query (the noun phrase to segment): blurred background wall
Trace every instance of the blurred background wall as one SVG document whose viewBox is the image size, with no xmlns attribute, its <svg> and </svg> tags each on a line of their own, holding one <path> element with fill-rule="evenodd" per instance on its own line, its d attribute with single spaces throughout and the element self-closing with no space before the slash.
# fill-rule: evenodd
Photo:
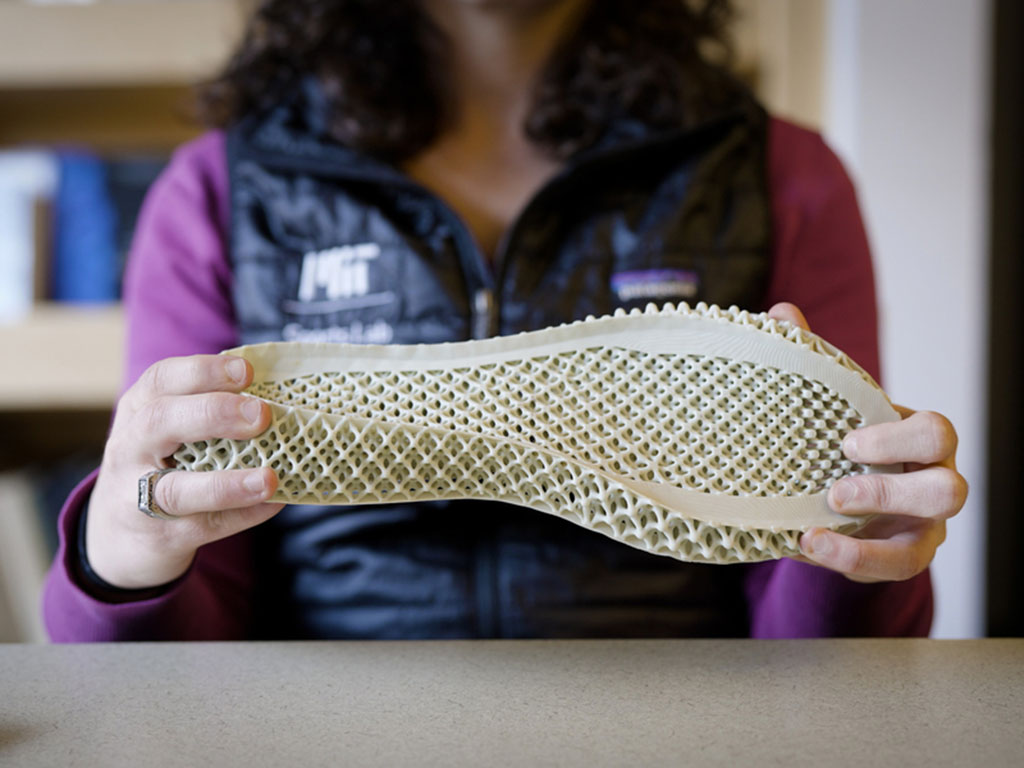
<svg viewBox="0 0 1024 768">
<path fill-rule="evenodd" d="M 859 190 L 876 263 L 882 326 L 883 374 L 887 391 L 896 402 L 946 414 L 957 427 L 960 438 L 959 467 L 972 486 L 968 506 L 948 525 L 948 539 L 937 555 L 933 571 L 938 601 L 933 637 L 970 637 L 984 633 L 984 551 L 987 498 L 985 424 L 986 411 L 989 188 L 990 69 L 992 5 L 988 2 L 955 0 L 891 0 L 887 2 L 831 0 L 827 36 L 825 133 L 853 172 Z"/>
<path fill-rule="evenodd" d="M 42 639 L 36 607 L 41 576 L 53 547 L 52 518 L 67 489 L 96 463 L 120 377 L 121 316 L 115 301 L 116 275 L 96 278 L 91 296 L 55 295 L 50 254 L 58 236 L 38 225 L 55 199 L 74 211 L 74 194 L 60 195 L 60 169 L 77 169 L 78 189 L 108 189 L 110 209 L 85 215 L 87 222 L 108 221 L 109 229 L 85 233 L 103 243 L 111 271 L 118 271 L 139 196 L 172 147 L 198 133 L 183 107 L 189 83 L 207 75 L 223 60 L 240 27 L 243 6 L 236 0 L 105 0 L 65 3 L 0 0 L 0 226 L 4 201 L 19 196 L 22 250 L 0 252 L 0 282 L 23 285 L 22 299 L 0 310 L 0 573 L 0 640 Z M 992 3 L 985 0 L 737 0 L 739 68 L 774 112 L 822 130 L 856 181 L 876 259 L 882 318 L 883 376 L 894 401 L 949 414 L 961 434 L 960 464 L 973 489 L 969 506 L 954 522 L 934 567 L 937 590 L 936 637 L 968 637 L 985 632 L 985 419 L 987 351 L 988 197 Z M 67 247 L 66 262 L 75 266 L 78 237 Z M 10 148 L 44 147 L 43 155 Z M 23 205 L 28 188 L 34 189 L 28 210 Z"/>
</svg>

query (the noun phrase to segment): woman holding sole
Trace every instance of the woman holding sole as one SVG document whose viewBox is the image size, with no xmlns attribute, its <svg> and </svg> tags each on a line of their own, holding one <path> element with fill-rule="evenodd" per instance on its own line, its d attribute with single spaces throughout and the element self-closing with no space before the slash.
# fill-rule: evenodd
<svg viewBox="0 0 1024 768">
<path fill-rule="evenodd" d="M 852 432 L 843 449 L 854 462 L 906 465 L 903 476 L 860 476 L 834 484 L 828 500 L 838 512 L 883 513 L 857 538 L 813 530 L 802 538 L 803 559 L 718 568 L 653 557 L 551 517 L 497 504 L 462 502 L 343 509 L 266 504 L 278 481 L 269 470 L 150 476 L 156 508 L 178 520 L 154 519 L 138 511 L 136 486 L 182 443 L 214 437 L 249 438 L 268 426 L 266 406 L 238 395 L 253 375 L 247 362 L 213 354 L 234 345 L 279 339 L 381 343 L 441 342 L 531 330 L 658 299 L 738 305 L 808 325 L 877 376 L 875 307 L 869 255 L 852 188 L 839 163 L 816 135 L 767 116 L 745 89 L 700 54 L 720 34 L 727 3 L 425 0 L 383 4 L 346 0 L 265 1 L 225 74 L 203 92 L 207 115 L 220 128 L 181 149 L 146 201 L 125 282 L 129 323 L 128 378 L 99 471 L 76 489 L 61 516 L 62 546 L 47 583 L 46 618 L 53 639 L 221 639 L 253 637 L 808 636 L 844 634 L 926 635 L 931 619 L 930 562 L 967 490 L 953 464 L 956 434 L 941 415 L 905 411 L 903 421 Z"/>
</svg>

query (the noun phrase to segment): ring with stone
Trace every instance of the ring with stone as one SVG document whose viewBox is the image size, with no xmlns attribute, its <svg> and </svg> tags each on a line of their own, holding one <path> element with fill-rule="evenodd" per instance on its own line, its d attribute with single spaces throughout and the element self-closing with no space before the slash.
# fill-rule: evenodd
<svg viewBox="0 0 1024 768">
<path fill-rule="evenodd" d="M 161 477 L 170 472 L 176 471 L 175 467 L 151 470 L 140 477 L 138 483 L 138 510 L 153 518 L 164 520 L 177 520 L 177 516 L 169 514 L 159 507 L 155 499 L 155 491 L 157 483 Z"/>
</svg>

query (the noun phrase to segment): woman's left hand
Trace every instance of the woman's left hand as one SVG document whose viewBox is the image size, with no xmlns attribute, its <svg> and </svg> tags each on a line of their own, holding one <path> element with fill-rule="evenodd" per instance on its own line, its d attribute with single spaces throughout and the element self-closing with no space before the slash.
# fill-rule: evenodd
<svg viewBox="0 0 1024 768">
<path fill-rule="evenodd" d="M 955 468 L 957 435 L 950 421 L 940 414 L 894 406 L 902 417 L 901 421 L 864 427 L 848 434 L 842 444 L 843 452 L 850 461 L 866 464 L 904 464 L 904 474 L 866 474 L 844 478 L 833 484 L 828 495 L 828 504 L 838 513 L 855 515 L 874 514 L 878 515 L 852 537 L 819 528 L 812 528 L 799 539 L 804 560 L 836 571 L 858 582 L 907 580 L 926 569 L 946 535 L 946 520 L 958 513 L 966 501 L 968 484 Z M 785 303 L 773 306 L 768 314 L 773 318 L 789 321 L 809 330 L 805 317 L 794 305 Z"/>
</svg>

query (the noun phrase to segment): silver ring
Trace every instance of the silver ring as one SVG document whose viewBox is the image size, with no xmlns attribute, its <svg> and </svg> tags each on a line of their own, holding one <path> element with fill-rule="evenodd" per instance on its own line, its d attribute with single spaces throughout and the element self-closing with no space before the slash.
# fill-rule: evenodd
<svg viewBox="0 0 1024 768">
<path fill-rule="evenodd" d="M 174 468 L 166 468 L 149 471 L 140 477 L 138 483 L 138 509 L 152 518 L 164 520 L 175 520 L 179 517 L 167 513 L 156 504 L 155 497 L 155 490 L 158 480 L 166 474 L 177 470 Z"/>
</svg>

